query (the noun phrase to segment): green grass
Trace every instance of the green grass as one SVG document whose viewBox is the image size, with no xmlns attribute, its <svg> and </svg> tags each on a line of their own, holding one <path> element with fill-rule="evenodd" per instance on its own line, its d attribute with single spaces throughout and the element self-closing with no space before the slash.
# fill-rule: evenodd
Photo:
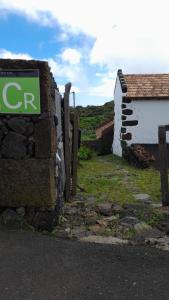
<svg viewBox="0 0 169 300">
<path fill-rule="evenodd" d="M 79 106 L 76 108 L 78 112 L 80 119 L 80 128 L 82 131 L 82 141 L 90 140 L 94 140 L 96 138 L 95 133 L 95 129 L 103 122 L 111 118 L 113 118 L 114 104 L 114 103 L 115 102 L 111 101 L 104 104 L 105 105 L 97 106 L 91 106 L 83 107 Z"/>
<path fill-rule="evenodd" d="M 159 172 L 153 169 L 138 169 L 129 165 L 126 161 L 122 159 L 112 155 L 107 155 L 109 156 L 95 157 L 88 161 L 80 162 L 80 166 L 78 171 L 79 179 L 79 183 L 86 191 L 86 193 L 95 196 L 97 201 L 108 201 L 121 204 L 128 203 L 134 203 L 135 201 L 133 197 L 134 192 L 130 191 L 133 187 L 137 189 L 137 192 L 149 194 L 154 202 L 160 202 L 160 179 Z M 129 176 L 127 182 L 125 179 L 125 175 L 128 171 Z"/>
</svg>

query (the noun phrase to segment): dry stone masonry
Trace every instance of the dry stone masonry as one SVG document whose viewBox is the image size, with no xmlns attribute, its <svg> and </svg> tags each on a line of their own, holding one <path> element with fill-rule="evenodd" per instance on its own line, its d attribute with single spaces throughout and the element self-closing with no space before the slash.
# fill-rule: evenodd
<svg viewBox="0 0 169 300">
<path fill-rule="evenodd" d="M 24 72 L 39 71 L 40 93 L 40 114 L 8 114 L 0 113 L 0 192 L 1 190 L 0 203 L 0 207 L 18 207 L 22 206 L 31 207 L 43 207 L 48 208 L 56 206 L 56 182 L 55 173 L 56 163 L 55 159 L 57 146 L 56 141 L 55 98 L 55 91 L 57 87 L 50 72 L 47 62 L 42 61 L 6 60 L 0 60 L 0 72 L 24 70 Z M 2 94 L 1 99 L 2 102 Z"/>
</svg>

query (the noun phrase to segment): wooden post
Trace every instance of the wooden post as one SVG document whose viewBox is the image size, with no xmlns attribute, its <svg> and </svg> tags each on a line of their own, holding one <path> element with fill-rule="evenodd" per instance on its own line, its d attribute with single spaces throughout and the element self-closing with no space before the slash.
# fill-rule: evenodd
<svg viewBox="0 0 169 300">
<path fill-rule="evenodd" d="M 161 183 L 162 201 L 163 206 L 168 206 L 169 204 L 168 185 L 168 175 L 167 156 L 167 152 L 166 135 L 166 131 L 167 127 L 165 126 L 159 126 L 158 134 L 159 138 L 159 147 L 160 163 L 160 167 Z"/>
<path fill-rule="evenodd" d="M 77 181 L 77 172 L 78 154 L 78 131 L 79 127 L 78 114 L 76 110 L 74 110 L 73 119 L 73 136 L 72 153 L 72 196 L 76 195 Z"/>
<path fill-rule="evenodd" d="M 71 178 L 71 159 L 70 140 L 70 119 L 69 102 L 69 98 L 71 86 L 71 83 L 69 83 L 65 85 L 65 90 L 63 102 L 64 126 L 64 148 L 65 166 L 65 173 L 66 177 L 65 184 L 65 200 L 68 201 L 70 200 L 70 196 Z"/>
</svg>

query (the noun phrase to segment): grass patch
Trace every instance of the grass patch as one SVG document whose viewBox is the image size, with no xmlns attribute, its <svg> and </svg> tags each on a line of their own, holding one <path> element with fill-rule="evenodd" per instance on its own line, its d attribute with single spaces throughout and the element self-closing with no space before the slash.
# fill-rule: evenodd
<svg viewBox="0 0 169 300">
<path fill-rule="evenodd" d="M 124 184 L 123 182 L 123 178 L 122 174 L 115 174 L 116 169 L 116 165 L 109 161 L 110 157 L 102 157 L 101 159 L 97 157 L 92 158 L 90 161 L 82 162 L 79 170 L 79 182 L 82 187 L 86 190 L 87 194 L 93 195 L 97 200 L 98 202 L 103 201 L 109 201 L 115 203 L 120 203 L 122 204 L 126 202 L 133 202 L 134 200 L 132 194 Z"/>
<path fill-rule="evenodd" d="M 85 146 L 81 146 L 78 152 L 78 159 L 82 160 L 86 160 L 84 161 L 91 159 L 93 154 L 93 152 L 89 148 Z"/>
<path fill-rule="evenodd" d="M 133 197 L 134 192 L 131 191 L 131 187 L 135 187 L 139 193 L 146 193 L 150 195 L 151 199 L 155 202 L 160 202 L 160 177 L 159 172 L 153 169 L 138 169 L 134 167 L 129 165 L 125 160 L 113 155 L 106 155 L 108 156 L 94 157 L 88 161 L 81 161 L 81 163 L 78 171 L 79 179 L 79 184 L 85 189 L 87 194 L 93 195 L 97 200 L 98 202 L 103 201 L 108 201 L 121 204 L 128 203 L 134 203 L 135 201 Z M 128 175 L 128 181 L 125 180 L 125 176 L 126 172 Z"/>
</svg>

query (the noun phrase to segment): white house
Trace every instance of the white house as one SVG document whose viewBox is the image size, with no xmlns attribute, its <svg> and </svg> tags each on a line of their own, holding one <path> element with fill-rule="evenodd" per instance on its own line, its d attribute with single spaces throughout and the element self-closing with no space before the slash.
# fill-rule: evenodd
<svg viewBox="0 0 169 300">
<path fill-rule="evenodd" d="M 126 141 L 128 147 L 132 144 L 153 145 L 158 145 L 158 126 L 169 124 L 169 74 L 131 74 L 123 75 L 122 70 L 118 70 L 114 94 L 114 108 L 115 112 L 114 121 L 114 130 L 113 153 L 119 156 L 122 156 L 122 141 Z M 169 133 L 167 136 L 167 142 L 169 142 Z"/>
</svg>

